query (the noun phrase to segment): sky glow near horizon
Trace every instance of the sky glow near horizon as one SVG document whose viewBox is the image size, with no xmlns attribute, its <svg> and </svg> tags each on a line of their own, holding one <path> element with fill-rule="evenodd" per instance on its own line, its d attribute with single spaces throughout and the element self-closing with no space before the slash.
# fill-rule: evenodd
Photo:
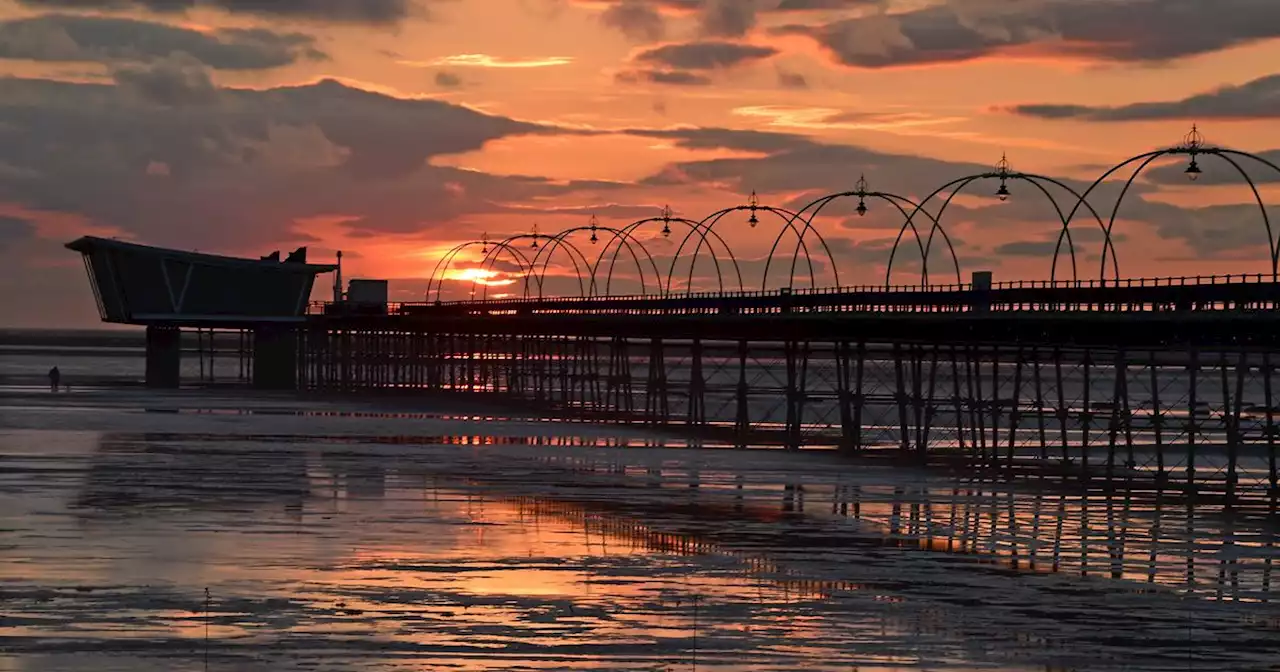
<svg viewBox="0 0 1280 672">
<path fill-rule="evenodd" d="M 150 244 L 252 257 L 307 245 L 312 260 L 327 261 L 343 249 L 345 277 L 389 278 L 394 300 L 422 300 L 440 256 L 461 242 L 587 226 L 594 214 L 602 230 L 661 215 L 663 206 L 693 221 L 757 195 L 760 204 L 795 211 L 824 194 L 852 190 L 863 175 L 870 189 L 922 200 L 946 181 L 991 170 L 1004 154 L 1014 170 L 1055 178 L 1080 191 L 1111 166 L 1140 152 L 1177 145 L 1195 122 L 1209 143 L 1280 159 L 1280 5 L 1239 0 L 622 0 L 279 0 L 269 3 L 192 0 L 183 11 L 151 12 L 143 0 L 84 1 L 72 12 L 57 0 L 0 1 L 0 133 L 0 288 L 7 304 L 0 326 L 91 327 L 98 321 L 81 262 L 61 245 L 82 234 L 113 236 Z M 1135 277 L 1271 272 L 1267 234 L 1252 194 L 1227 163 L 1204 156 L 1204 177 L 1190 185 L 1179 157 L 1151 165 L 1122 204 L 1113 235 L 1122 276 Z M 993 269 L 997 279 L 1047 279 L 1062 226 L 1048 200 L 1031 184 L 1012 180 L 1009 203 L 993 198 L 997 182 L 979 179 L 951 201 L 942 220 L 962 271 Z M 904 218 L 881 200 L 863 217 L 843 198 L 812 221 L 832 252 L 813 252 L 815 284 L 884 283 L 888 254 Z M 758 289 L 766 255 L 785 222 L 770 213 L 750 227 L 745 212 L 729 212 L 715 226 L 736 254 L 748 289 Z M 633 230 L 660 268 L 679 251 L 672 287 L 718 285 L 706 248 L 689 274 L 696 238 L 680 249 L 688 228 L 649 223 Z M 498 249 L 486 269 L 477 245 L 461 253 L 445 275 L 444 296 L 468 297 L 474 279 L 519 296 L 517 254 Z M 1098 277 L 1103 239 L 1093 217 L 1081 213 L 1071 223 L 1077 277 Z M 549 250 L 546 292 L 578 293 L 571 248 Z M 810 285 L 808 265 L 787 280 L 795 239 L 783 237 L 766 285 Z M 612 291 L 638 291 L 636 268 L 650 262 L 618 250 Z M 913 239 L 901 244 L 892 281 L 920 282 L 919 252 Z M 1280 170 L 1245 163 L 1266 202 L 1280 204 Z M 614 260 L 609 234 L 593 245 L 585 228 L 567 239 L 591 260 Z M 955 281 L 952 257 L 937 240 L 928 258 L 931 282 Z M 1115 204 L 1126 170 L 1088 198 L 1105 220 Z M 1062 253 L 1056 277 L 1070 277 L 1072 260 Z M 531 259 L 540 253 L 523 240 L 511 244 Z M 1066 191 L 1053 191 L 1068 211 L 1076 202 Z M 329 280 L 321 279 L 314 298 L 327 297 Z M 936 214 L 948 191 L 924 206 Z"/>
</svg>

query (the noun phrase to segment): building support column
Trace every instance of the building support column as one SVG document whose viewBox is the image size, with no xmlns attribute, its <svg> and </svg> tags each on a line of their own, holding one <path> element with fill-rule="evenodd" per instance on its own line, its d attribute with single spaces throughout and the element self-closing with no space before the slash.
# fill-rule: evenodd
<svg viewBox="0 0 1280 672">
<path fill-rule="evenodd" d="M 263 327 L 254 328 L 253 377 L 253 386 L 258 389 L 275 390 L 297 390 L 298 331 L 289 327 Z"/>
<path fill-rule="evenodd" d="M 177 327 L 153 326 L 146 327 L 146 356 L 145 383 L 148 388 L 175 389 L 179 387 L 180 379 L 181 345 L 180 338 L 181 332 Z"/>
</svg>

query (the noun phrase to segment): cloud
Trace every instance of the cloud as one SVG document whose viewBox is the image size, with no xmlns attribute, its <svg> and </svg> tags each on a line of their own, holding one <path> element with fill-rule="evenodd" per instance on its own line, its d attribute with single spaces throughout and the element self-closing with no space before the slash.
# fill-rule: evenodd
<svg viewBox="0 0 1280 672">
<path fill-rule="evenodd" d="M 889 0 L 611 0 L 600 14 L 600 20 L 604 25 L 617 29 L 630 39 L 640 42 L 654 42 L 662 39 L 668 30 L 665 14 L 694 15 L 697 19 L 700 35 L 708 37 L 741 37 L 754 30 L 761 14 L 787 13 L 794 14 L 815 11 L 882 9 Z M 582 5 L 597 6 L 601 4 L 600 0 L 578 0 Z"/>
<path fill-rule="evenodd" d="M 827 11 L 834 10 L 882 8 L 888 5 L 887 0 L 782 0 L 773 7 L 773 11 L 782 12 Z"/>
<path fill-rule="evenodd" d="M 343 214 L 346 229 L 416 233 L 472 213 L 497 211 L 503 203 L 553 196 L 570 188 L 537 177 L 505 177 L 429 164 L 432 157 L 474 151 L 494 139 L 516 135 L 559 133 L 558 129 L 486 114 L 437 100 L 396 98 L 357 89 L 330 80 L 308 85 L 261 90 L 218 89 L 216 105 L 188 103 L 180 115 L 136 94 L 135 86 L 166 99 L 183 99 L 186 88 L 142 83 L 149 76 L 168 82 L 171 72 L 130 72 L 129 86 L 73 83 L 14 78 L 0 79 L 0 126 L 8 161 L 17 171 L 0 172 L 0 201 L 33 210 L 73 213 L 87 220 L 157 244 L 240 250 L 291 240 L 297 221 Z"/>
<path fill-rule="evenodd" d="M 776 33 L 809 35 L 843 65 L 870 68 L 966 61 L 1016 50 L 1017 54 L 1096 61 L 1135 62 L 1165 62 L 1280 36 L 1280 3 L 1252 0 L 1031 0 L 1023 2 L 974 2 L 970 0 L 946 0 L 918 9 L 896 13 L 876 13 L 814 26 L 795 24 L 776 29 Z"/>
<path fill-rule="evenodd" d="M 935 188 L 964 176 L 989 172 L 989 165 L 955 162 L 844 145 L 830 145 L 796 134 L 704 128 L 630 129 L 627 134 L 664 140 L 683 149 L 722 149 L 757 155 L 676 162 L 640 181 L 651 188 L 728 191 L 744 196 L 757 190 L 762 201 L 797 211 L 821 196 L 853 189 L 860 175 L 865 174 L 871 190 L 894 193 L 919 201 Z M 1205 258 L 1259 258 L 1258 249 L 1265 251 L 1265 237 L 1256 207 L 1229 206 L 1222 210 L 1183 208 L 1147 198 L 1154 187 L 1140 183 L 1129 192 L 1114 231 L 1122 274 L 1136 275 L 1158 255 L 1172 249 L 1205 250 Z M 1046 272 L 1061 225 L 1052 203 L 1036 188 L 1019 180 L 1008 184 L 1014 198 L 1002 204 L 994 196 L 995 180 L 979 180 L 964 189 L 965 198 L 952 202 L 942 223 L 963 256 L 989 252 L 982 264 L 1019 263 L 1019 258 L 1039 257 L 1032 272 Z M 856 199 L 841 199 L 824 209 L 816 223 L 831 242 L 852 236 L 855 258 L 836 251 L 838 259 L 884 263 L 888 248 L 880 239 L 885 229 L 895 230 L 903 225 L 900 215 L 880 199 L 869 201 L 869 216 L 852 218 Z M 1070 224 L 1081 276 L 1096 277 L 1102 238 L 1097 222 L 1084 210 Z M 1121 181 L 1113 180 L 1099 185 L 1089 200 L 1105 217 L 1119 194 Z M 950 261 L 941 242 L 935 242 L 930 264 L 931 272 L 950 274 Z M 1075 197 L 1051 185 L 1045 185 L 1062 209 L 1070 210 Z M 1070 274 L 1069 252 L 1064 242 L 1058 264 L 1059 273 Z M 1089 180 L 1062 179 L 1078 193 L 1087 187 Z M 929 220 L 922 216 L 916 223 L 927 236 Z M 940 197 L 927 204 L 933 213 L 941 203 Z M 915 248 L 910 246 L 901 253 L 909 259 Z"/>
<path fill-rule="evenodd" d="M 0 215 L 0 249 L 3 249 L 15 243 L 31 238 L 35 232 L 35 227 L 31 222 L 24 218 Z"/>
<path fill-rule="evenodd" d="M 715 37 L 740 37 L 745 35 L 756 25 L 757 0 L 709 0 L 704 7 L 701 19 L 701 31 L 703 35 Z"/>
<path fill-rule="evenodd" d="M 255 70 L 285 66 L 303 59 L 317 60 L 325 57 L 310 36 L 298 33 L 278 33 L 264 29 L 224 29 L 207 33 L 158 23 L 128 19 L 55 14 L 0 22 L 0 58 L 56 62 L 101 62 L 142 61 L 184 53 L 213 68 L 221 70 Z"/>
<path fill-rule="evenodd" d="M 185 53 L 179 53 L 169 58 L 143 65 L 127 64 L 116 67 L 112 72 L 113 79 L 122 90 L 132 92 L 140 99 L 167 106 L 201 105 L 215 102 L 218 98 L 218 93 L 206 67 Z"/>
<path fill-rule="evenodd" d="M 808 82 L 803 74 L 779 70 L 777 74 L 779 86 L 789 89 L 805 89 L 809 88 Z"/>
<path fill-rule="evenodd" d="M 569 64 L 573 62 L 572 57 L 555 56 L 549 57 L 509 58 L 496 57 L 485 54 L 460 54 L 443 57 L 426 63 L 407 61 L 402 61 L 401 64 L 422 67 L 448 66 L 459 67 L 510 68 L 518 69 L 560 66 Z"/>
<path fill-rule="evenodd" d="M 445 71 L 436 72 L 434 79 L 436 85 L 441 88 L 459 88 L 463 86 L 463 82 L 459 76 L 453 73 Z"/>
<path fill-rule="evenodd" d="M 409 15 L 410 0 L 18 0 L 22 4 L 30 7 L 87 10 L 124 11 L 141 9 L 158 13 L 183 13 L 196 8 L 213 8 L 234 14 L 252 14 L 273 17 L 348 23 L 383 24 L 398 22 Z"/>
<path fill-rule="evenodd" d="M 631 40 L 652 42 L 662 39 L 665 34 L 665 21 L 653 4 L 637 0 L 627 0 L 610 6 L 600 15 L 600 21 L 605 25 L 617 29 Z"/>
<path fill-rule="evenodd" d="M 1075 119 L 1110 122 L 1177 119 L 1192 120 L 1222 119 L 1229 120 L 1248 120 L 1280 118 L 1280 73 L 1256 79 L 1241 85 L 1229 85 L 1207 92 L 1172 101 L 1142 102 L 1118 106 L 1095 106 L 1040 104 L 1019 105 L 1009 109 L 1016 114 L 1047 119 Z"/>
<path fill-rule="evenodd" d="M 634 69 L 618 72 L 615 76 L 615 80 L 624 83 L 648 83 L 684 86 L 704 86 L 712 84 L 712 80 L 704 75 L 685 71 L 675 70 Z"/>
<path fill-rule="evenodd" d="M 779 52 L 773 47 L 717 41 L 708 41 L 666 45 L 641 52 L 633 58 L 634 62 L 678 69 L 699 70 L 706 70 L 735 67 L 743 64 L 768 58 Z"/>
</svg>

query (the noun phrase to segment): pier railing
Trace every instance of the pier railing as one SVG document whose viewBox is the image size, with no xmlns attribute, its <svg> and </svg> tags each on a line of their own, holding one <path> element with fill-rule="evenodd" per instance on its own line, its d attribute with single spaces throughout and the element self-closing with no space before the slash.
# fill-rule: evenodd
<svg viewBox="0 0 1280 672">
<path fill-rule="evenodd" d="M 556 315 L 685 315 L 870 312 L 874 313 L 1045 312 L 1130 313 L 1134 312 L 1275 310 L 1280 304 L 1280 283 L 1263 273 L 1232 275 L 1186 276 L 1098 281 L 1014 281 L 994 284 L 988 289 L 967 284 L 788 288 L 765 291 L 722 292 L 674 292 L 666 294 L 487 299 L 462 301 L 402 302 L 373 306 L 323 302 L 310 305 L 311 315 L 351 315 L 366 314 L 456 316 Z"/>
</svg>

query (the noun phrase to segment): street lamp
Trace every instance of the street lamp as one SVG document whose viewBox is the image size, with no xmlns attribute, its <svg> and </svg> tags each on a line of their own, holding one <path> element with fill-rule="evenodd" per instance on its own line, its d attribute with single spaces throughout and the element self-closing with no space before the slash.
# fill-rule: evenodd
<svg viewBox="0 0 1280 672">
<path fill-rule="evenodd" d="M 868 184 L 863 173 L 855 185 L 855 191 L 859 198 L 859 202 L 855 210 L 859 216 L 865 216 L 868 209 L 865 203 L 865 197 L 867 192 Z"/>
<path fill-rule="evenodd" d="M 592 213 L 590 220 L 590 227 L 591 235 L 589 240 L 593 244 L 598 243 L 597 227 L 598 229 L 598 221 L 595 215 Z"/>
<path fill-rule="evenodd" d="M 1191 158 L 1188 166 L 1184 172 L 1191 181 L 1196 181 L 1202 173 L 1196 158 L 1204 144 L 1204 139 L 1198 130 L 1197 125 L 1193 124 L 1191 131 L 1184 138 L 1184 149 L 1189 153 Z"/>
<path fill-rule="evenodd" d="M 1007 159 L 1007 154 L 1002 154 L 1002 158 L 996 165 L 995 175 L 1000 178 L 1000 184 L 995 194 L 1001 202 L 1007 201 L 1011 194 L 1007 186 L 1007 179 L 1011 172 L 1009 163 Z"/>
<path fill-rule="evenodd" d="M 662 217 L 664 224 L 663 228 L 661 232 L 664 237 L 669 237 L 671 234 L 669 223 L 672 217 L 672 212 L 669 205 L 663 206 Z"/>
<path fill-rule="evenodd" d="M 750 195 L 749 202 L 750 216 L 747 223 L 753 228 L 757 226 L 759 222 L 756 212 L 757 208 L 759 207 L 757 193 L 753 190 Z"/>
</svg>

